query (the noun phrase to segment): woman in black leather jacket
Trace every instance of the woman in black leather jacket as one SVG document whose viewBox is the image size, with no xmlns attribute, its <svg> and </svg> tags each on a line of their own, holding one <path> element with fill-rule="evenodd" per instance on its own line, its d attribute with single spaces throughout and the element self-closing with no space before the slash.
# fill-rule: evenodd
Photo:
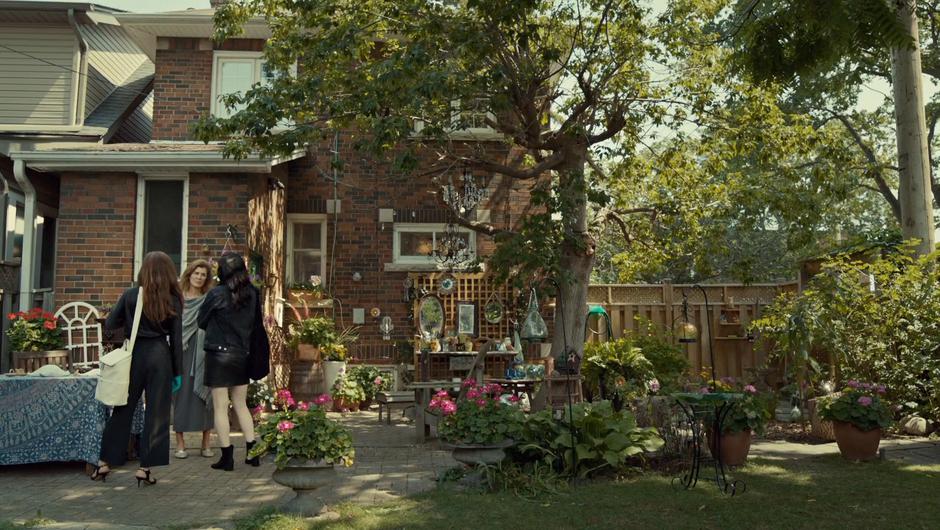
<svg viewBox="0 0 940 530">
<path fill-rule="evenodd" d="M 234 466 L 234 447 L 231 443 L 228 411 L 230 400 L 246 440 L 247 452 L 255 443 L 252 418 L 246 403 L 248 382 L 248 356 L 251 343 L 251 334 L 260 316 L 259 292 L 251 283 L 243 258 L 237 253 L 226 253 L 220 259 L 218 273 L 220 284 L 208 292 L 199 312 L 198 327 L 205 330 L 205 385 L 211 388 L 214 413 L 214 425 L 220 440 L 222 455 L 219 461 L 213 464 L 211 468 L 232 471 Z M 259 466 L 258 457 L 244 460 L 248 465 Z"/>
</svg>

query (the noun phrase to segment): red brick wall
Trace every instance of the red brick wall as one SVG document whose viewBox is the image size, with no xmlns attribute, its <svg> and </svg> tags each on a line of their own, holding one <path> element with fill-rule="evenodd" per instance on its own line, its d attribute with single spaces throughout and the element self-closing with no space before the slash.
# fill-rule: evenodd
<svg viewBox="0 0 940 530">
<path fill-rule="evenodd" d="M 135 174 L 113 174 L 66 173 L 61 176 L 55 291 L 55 298 L 58 305 L 73 301 L 85 301 L 95 305 L 113 304 L 122 292 L 131 285 L 133 272 L 136 188 L 137 178 Z"/>
<path fill-rule="evenodd" d="M 133 283 L 134 247 L 136 213 L 137 174 L 101 174 L 77 173 L 62 175 L 55 290 L 57 305 L 75 301 L 85 301 L 95 305 L 110 305 Z M 189 184 L 188 259 L 216 257 L 221 254 L 226 239 L 224 229 L 230 223 L 237 227 L 241 237 L 233 249 L 245 253 L 248 224 L 249 187 L 252 179 L 264 178 L 256 175 L 191 174 Z"/>
</svg>

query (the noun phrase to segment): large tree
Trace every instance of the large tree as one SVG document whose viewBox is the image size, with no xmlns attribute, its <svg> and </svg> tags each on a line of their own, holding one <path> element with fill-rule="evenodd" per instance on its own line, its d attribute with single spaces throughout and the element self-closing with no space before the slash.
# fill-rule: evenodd
<svg viewBox="0 0 940 530">
<path fill-rule="evenodd" d="M 737 0 L 734 16 L 727 22 L 726 33 L 737 46 L 740 62 L 755 78 L 797 85 L 808 82 L 812 85 L 819 79 L 818 73 L 841 72 L 859 82 L 869 73 L 858 66 L 890 59 L 895 119 L 899 184 L 897 202 L 903 236 L 920 240 L 918 251 L 926 254 L 934 249 L 934 229 L 928 144 L 922 81 L 920 34 L 918 23 L 918 2 L 914 0 L 833 0 L 826 2 L 811 0 Z"/>
<path fill-rule="evenodd" d="M 442 168 L 459 164 L 531 183 L 539 212 L 523 220 L 520 231 L 510 232 L 455 210 L 459 224 L 495 237 L 501 248 L 494 259 L 520 273 L 558 279 L 559 314 L 555 321 L 553 354 L 562 356 L 565 337 L 577 353 L 581 352 L 588 282 L 594 264 L 597 227 L 588 223 L 592 199 L 604 206 L 606 196 L 595 187 L 586 165 L 619 140 L 634 141 L 643 135 L 642 126 L 660 118 L 662 101 L 650 81 L 647 62 L 652 52 L 644 9 L 638 1 L 624 0 L 468 0 L 464 2 L 434 2 L 423 0 L 239 0 L 227 3 L 216 14 L 217 38 L 234 37 L 251 16 L 265 16 L 273 32 L 264 50 L 267 63 L 283 73 L 298 65 L 296 74 L 279 76 L 271 83 L 225 100 L 240 109 L 231 119 L 206 119 L 196 127 L 201 139 L 226 139 L 226 153 L 240 158 L 250 152 L 285 153 L 339 131 L 358 131 L 358 147 L 382 154 L 394 153 L 399 169 L 415 170 L 418 150 L 435 150 Z M 453 108 L 473 100 L 490 114 L 485 123 L 502 135 L 504 147 L 520 156 L 508 158 L 480 143 L 457 147 L 450 133 L 466 125 Z M 423 123 L 420 138 L 414 136 L 415 121 Z"/>
</svg>

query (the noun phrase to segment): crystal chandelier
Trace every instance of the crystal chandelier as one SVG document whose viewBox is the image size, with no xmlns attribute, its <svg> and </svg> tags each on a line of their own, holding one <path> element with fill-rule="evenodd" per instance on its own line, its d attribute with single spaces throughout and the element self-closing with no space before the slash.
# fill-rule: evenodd
<svg viewBox="0 0 940 530">
<path fill-rule="evenodd" d="M 471 260 L 473 256 L 469 243 L 469 238 L 466 232 L 459 230 L 456 224 L 451 221 L 447 225 L 445 230 L 436 237 L 434 252 L 434 256 L 438 263 L 446 267 L 451 268 L 459 266 Z"/>
<path fill-rule="evenodd" d="M 486 198 L 488 194 L 481 176 L 479 184 L 471 171 L 466 165 L 463 170 L 462 178 L 462 191 L 459 191 L 454 184 L 452 175 L 448 177 L 448 184 L 443 187 L 442 194 L 442 198 L 445 204 L 446 204 L 460 215 L 465 217 L 471 212 Z"/>
</svg>

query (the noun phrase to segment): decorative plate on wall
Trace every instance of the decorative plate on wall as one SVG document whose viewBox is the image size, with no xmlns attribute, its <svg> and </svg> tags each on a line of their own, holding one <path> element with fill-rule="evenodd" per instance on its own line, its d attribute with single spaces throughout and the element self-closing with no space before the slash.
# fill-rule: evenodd
<svg viewBox="0 0 940 530">
<path fill-rule="evenodd" d="M 456 288 L 457 282 L 455 277 L 451 273 L 446 273 L 439 279 L 438 286 L 438 294 L 441 296 L 452 294 Z"/>
</svg>

